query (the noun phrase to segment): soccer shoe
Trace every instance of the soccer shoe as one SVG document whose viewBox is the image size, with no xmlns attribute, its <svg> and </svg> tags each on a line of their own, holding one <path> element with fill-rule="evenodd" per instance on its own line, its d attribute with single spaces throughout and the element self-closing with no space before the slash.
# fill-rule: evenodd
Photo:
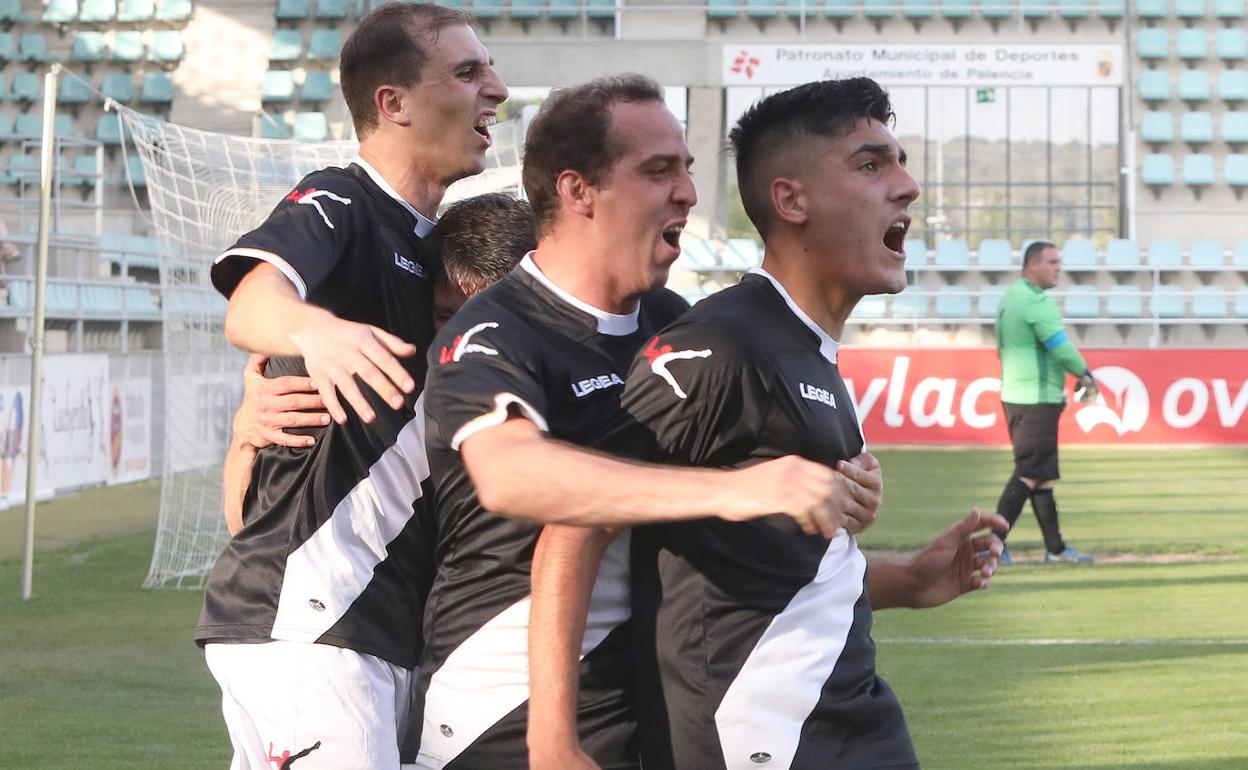
<svg viewBox="0 0 1248 770">
<path fill-rule="evenodd" d="M 1080 552 L 1071 547 L 1067 546 L 1064 550 L 1057 554 L 1046 552 L 1044 556 L 1044 563 L 1048 564 L 1055 563 L 1092 563 L 1094 560 L 1092 556 Z"/>
<path fill-rule="evenodd" d="M 998 559 L 998 566 L 1013 566 L 1013 560 L 1010 552 L 1008 548 L 1004 547 Z"/>
</svg>

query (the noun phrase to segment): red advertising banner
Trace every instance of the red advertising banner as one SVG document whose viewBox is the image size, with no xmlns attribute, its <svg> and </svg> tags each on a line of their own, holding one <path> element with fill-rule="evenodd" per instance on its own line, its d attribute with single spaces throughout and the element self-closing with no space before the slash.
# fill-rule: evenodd
<svg viewBox="0 0 1248 770">
<path fill-rule="evenodd" d="M 1082 349 L 1101 390 L 1095 403 L 1081 404 L 1072 398 L 1073 377 L 1066 382 L 1068 407 L 1063 413 L 1059 433 L 1062 444 L 1151 444 L 1184 445 L 1248 444 L 1248 350 L 1202 349 Z M 869 445 L 1009 445 L 1000 400 L 1000 369 L 994 348 L 908 349 L 841 348 L 839 353 L 839 367 L 848 385 Z"/>
</svg>

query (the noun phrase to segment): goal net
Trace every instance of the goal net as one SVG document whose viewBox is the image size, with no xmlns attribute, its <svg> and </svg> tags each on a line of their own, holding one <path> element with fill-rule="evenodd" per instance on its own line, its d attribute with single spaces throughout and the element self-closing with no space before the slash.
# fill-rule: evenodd
<svg viewBox="0 0 1248 770">
<path fill-rule="evenodd" d="M 228 538 L 223 518 L 221 466 L 230 436 L 230 421 L 241 397 L 241 370 L 246 357 L 227 343 L 222 330 L 226 303 L 210 285 L 211 260 L 243 233 L 259 225 L 280 199 L 306 174 L 325 166 L 346 166 L 359 149 L 355 141 L 309 143 L 251 138 L 204 131 L 171 123 L 109 102 L 142 162 L 155 237 L 159 245 L 164 383 L 163 468 L 157 535 L 145 587 L 201 587 Z M 450 187 L 445 203 L 487 192 L 519 193 L 523 129 L 517 120 L 494 125 L 486 172 Z"/>
</svg>

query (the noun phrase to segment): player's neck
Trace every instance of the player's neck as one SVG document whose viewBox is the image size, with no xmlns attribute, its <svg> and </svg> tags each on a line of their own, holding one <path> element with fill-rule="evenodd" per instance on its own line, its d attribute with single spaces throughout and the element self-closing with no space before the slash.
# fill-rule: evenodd
<svg viewBox="0 0 1248 770">
<path fill-rule="evenodd" d="M 548 234 L 539 240 L 538 247 L 533 253 L 534 263 L 551 282 L 580 301 L 605 312 L 615 314 L 627 314 L 636 309 L 640 296 L 619 286 L 609 269 L 609 254 L 596 252 L 583 241 L 563 234 Z"/>
<path fill-rule="evenodd" d="M 428 219 L 434 220 L 448 185 L 441 181 L 420 163 L 419 159 L 404 157 L 402 153 L 378 151 L 379 143 L 371 140 L 379 132 L 375 132 L 361 143 L 359 154 L 402 198 Z"/>
<path fill-rule="evenodd" d="M 842 287 L 834 284 L 825 285 L 813 277 L 803 253 L 793 254 L 790 248 L 777 244 L 767 243 L 761 267 L 784 287 L 792 299 L 810 319 L 834 340 L 841 340 L 846 321 L 860 297 L 847 295 Z"/>
</svg>

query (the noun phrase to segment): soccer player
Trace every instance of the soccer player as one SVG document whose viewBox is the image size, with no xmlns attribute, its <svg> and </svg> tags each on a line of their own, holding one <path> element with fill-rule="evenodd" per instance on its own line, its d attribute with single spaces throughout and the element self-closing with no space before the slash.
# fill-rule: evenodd
<svg viewBox="0 0 1248 770">
<path fill-rule="evenodd" d="M 508 94 L 463 12 L 430 4 L 385 4 L 362 18 L 343 48 L 340 65 L 343 92 L 360 140 L 360 156 L 345 169 L 327 168 L 305 178 L 258 229 L 243 236 L 216 261 L 213 284 L 230 298 L 225 333 L 239 347 L 271 355 L 270 373 L 311 377 L 333 419 L 310 448 L 269 447 L 258 455 L 241 533 L 232 538 L 211 572 L 196 637 L 223 692 L 223 709 L 238 768 L 270 768 L 270 757 L 315 748 L 298 760 L 300 768 L 396 768 L 412 692 L 410 682 L 422 645 L 420 620 L 433 562 L 419 387 L 424 379 L 424 358 L 416 356 L 402 365 L 392 356 L 411 355 L 432 340 L 432 259 L 420 248 L 447 185 L 482 170 L 496 108 Z"/>
<path fill-rule="evenodd" d="M 738 520 L 783 511 L 813 531 L 862 527 L 879 506 L 879 473 L 849 465 L 841 472 L 793 457 L 730 472 L 658 467 L 617 460 L 583 449 L 621 420 L 618 400 L 627 366 L 646 339 L 688 307 L 662 287 L 679 252 L 679 235 L 696 200 L 682 128 L 664 105 L 661 88 L 646 78 L 623 75 L 552 93 L 529 128 L 522 178 L 538 222 L 538 247 L 509 276 L 474 298 L 442 329 L 431 350 L 427 397 L 428 445 L 438 521 L 438 566 L 425 617 L 428 638 L 420 676 L 424 710 L 418 767 L 495 770 L 527 768 L 526 733 L 530 573 L 541 522 L 611 525 L 712 516 Z M 586 752 L 603 768 L 637 768 L 631 691 L 627 538 L 620 538 L 606 555 L 589 603 L 588 630 L 576 640 L 582 685 L 576 709 Z"/>
<path fill-rule="evenodd" d="M 1021 278 L 1008 288 L 997 309 L 996 340 L 1002 371 L 1001 399 L 1014 454 L 1014 471 L 1004 488 L 996 509 L 1008 524 L 997 532 L 1003 543 L 1029 498 L 1045 544 L 1044 562 L 1090 563 L 1094 558 L 1067 545 L 1061 534 L 1053 487 L 1060 477 L 1058 461 L 1058 423 L 1065 406 L 1064 386 L 1067 372 L 1079 378 L 1077 387 L 1089 401 L 1096 396 L 1096 383 L 1085 360 L 1067 336 L 1056 303 L 1044 291 L 1057 285 L 1060 269 L 1060 253 L 1050 241 L 1035 241 L 1025 250 Z M 1013 563 L 1008 550 L 1001 555 L 1003 564 Z"/>
<path fill-rule="evenodd" d="M 421 246 L 425 253 L 435 257 L 432 299 L 435 332 L 469 298 L 504 277 L 536 244 L 535 222 L 529 204 L 503 194 L 489 193 L 456 202 L 446 210 Z M 224 509 L 227 527 L 232 536 L 242 529 L 244 501 L 256 452 L 266 446 L 309 447 L 315 443 L 314 431 L 288 432 L 327 425 L 330 419 L 314 383 L 306 377 L 280 376 L 269 379 L 264 376 L 266 357 L 252 353 L 243 373 L 245 394 L 233 420 L 233 436 L 224 465 Z"/>
<path fill-rule="evenodd" d="M 887 127 L 892 115 L 888 97 L 872 80 L 856 79 L 808 84 L 767 98 L 746 113 L 731 134 L 745 209 L 766 242 L 763 266 L 699 305 L 647 343 L 632 366 L 621 404 L 636 422 L 603 442 L 607 448 L 682 465 L 736 469 L 795 453 L 832 468 L 861 453 L 865 442 L 837 363 L 838 339 L 852 309 L 863 295 L 899 292 L 906 284 L 903 244 L 910 220 L 906 209 L 920 192 L 904 166 L 905 154 Z M 1000 520 L 974 511 L 905 563 L 867 562 L 848 530 L 830 539 L 805 533 L 780 516 L 741 522 L 706 519 L 636 528 L 632 533 L 634 629 L 638 651 L 637 712 L 645 770 L 689 770 L 764 767 L 806 769 L 919 766 L 900 707 L 890 687 L 876 673 L 870 629 L 872 608 L 933 606 L 988 584 L 1001 545 L 990 535 L 973 533 Z M 584 583 L 569 567 L 533 590 L 552 605 L 575 606 L 584 602 L 558 586 Z M 568 613 L 560 635 L 533 640 L 535 649 L 566 647 Z M 564 741 L 553 727 L 537 735 L 531 727 L 531 745 Z M 567 664 L 534 656 L 534 681 L 545 668 Z M 558 723 L 542 714 L 541 726 Z"/>
</svg>

